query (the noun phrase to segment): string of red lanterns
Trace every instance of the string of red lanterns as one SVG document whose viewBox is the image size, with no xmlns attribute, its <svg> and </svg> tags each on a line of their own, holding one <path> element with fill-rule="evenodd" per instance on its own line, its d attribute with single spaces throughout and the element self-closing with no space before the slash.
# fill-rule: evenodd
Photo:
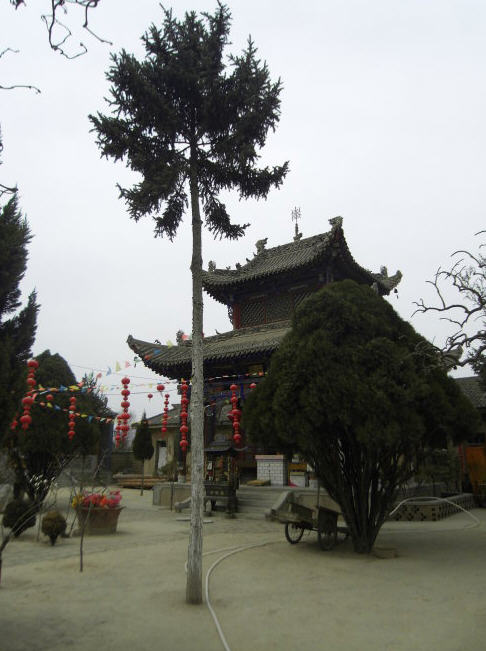
<svg viewBox="0 0 486 651">
<path fill-rule="evenodd" d="M 167 392 L 165 395 L 164 408 L 163 412 L 161 432 L 164 434 L 167 432 L 168 408 L 169 399 L 169 395 Z M 157 384 L 157 390 L 161 395 L 165 388 L 164 384 Z"/>
<path fill-rule="evenodd" d="M 19 420 L 24 431 L 26 431 L 32 422 L 32 418 L 30 412 L 34 399 L 33 394 L 36 383 L 35 376 L 35 372 L 39 365 L 35 359 L 31 359 L 26 363 L 29 369 L 26 382 L 29 388 L 26 393 L 26 394 L 22 400 L 22 405 L 24 410 L 22 415 Z"/>
<path fill-rule="evenodd" d="M 168 393 L 166 393 L 165 396 L 164 406 L 164 410 L 162 422 L 162 432 L 164 435 L 167 431 L 168 416 L 169 406 L 168 408 L 169 402 L 169 397 L 170 397 Z"/>
<path fill-rule="evenodd" d="M 238 407 L 238 398 L 236 392 L 238 388 L 236 384 L 233 384 L 229 387 L 232 393 L 231 401 L 232 405 L 232 409 L 231 413 L 233 429 L 233 439 L 236 445 L 239 445 L 241 442 L 241 436 L 239 432 L 239 426 L 240 428 L 239 420 L 241 415 L 241 411 Z"/>
<path fill-rule="evenodd" d="M 76 397 L 72 396 L 70 399 L 69 414 L 69 423 L 68 436 L 71 441 L 75 434 L 75 419 L 76 401 Z"/>
<path fill-rule="evenodd" d="M 128 398 L 130 394 L 128 387 L 130 380 L 128 377 L 124 377 L 121 381 L 123 388 L 121 391 L 122 398 L 121 405 L 123 412 L 118 417 L 117 433 L 115 438 L 116 442 L 116 447 L 119 447 L 121 438 L 124 442 L 127 436 L 129 428 L 127 421 L 129 420 L 130 416 L 128 409 L 130 405 Z M 120 432 L 122 433 L 120 437 Z"/>
<path fill-rule="evenodd" d="M 182 395 L 181 402 L 181 411 L 180 415 L 181 423 L 180 430 L 181 436 L 181 440 L 179 444 L 182 450 L 184 457 L 184 467 L 185 465 L 185 458 L 187 450 L 189 444 L 187 438 L 188 429 L 187 424 L 187 420 L 188 416 L 187 407 L 189 401 L 187 397 L 188 386 L 184 379 L 182 380 L 181 391 Z"/>
</svg>

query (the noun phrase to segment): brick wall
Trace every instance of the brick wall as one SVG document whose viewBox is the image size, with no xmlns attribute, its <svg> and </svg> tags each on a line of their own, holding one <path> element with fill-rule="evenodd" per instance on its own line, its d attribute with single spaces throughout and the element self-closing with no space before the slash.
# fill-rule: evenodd
<svg viewBox="0 0 486 651">
<path fill-rule="evenodd" d="M 287 461 L 284 455 L 254 455 L 257 463 L 257 479 L 262 480 L 270 480 L 271 485 L 282 486 L 287 485 L 288 470 L 287 469 Z"/>
</svg>

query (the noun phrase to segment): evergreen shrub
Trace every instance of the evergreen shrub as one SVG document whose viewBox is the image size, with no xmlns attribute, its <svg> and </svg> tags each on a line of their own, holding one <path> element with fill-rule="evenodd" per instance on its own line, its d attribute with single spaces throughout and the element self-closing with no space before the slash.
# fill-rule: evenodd
<svg viewBox="0 0 486 651">
<path fill-rule="evenodd" d="M 27 500 L 17 499 L 12 501 L 6 506 L 3 518 L 3 525 L 8 528 L 12 529 L 15 537 L 18 537 L 22 532 L 31 527 L 35 526 L 36 518 L 35 507 L 33 503 Z"/>
<path fill-rule="evenodd" d="M 42 533 L 48 536 L 52 545 L 54 545 L 58 536 L 64 534 L 67 526 L 66 518 L 57 510 L 53 510 L 48 512 L 43 518 L 41 527 Z"/>
</svg>

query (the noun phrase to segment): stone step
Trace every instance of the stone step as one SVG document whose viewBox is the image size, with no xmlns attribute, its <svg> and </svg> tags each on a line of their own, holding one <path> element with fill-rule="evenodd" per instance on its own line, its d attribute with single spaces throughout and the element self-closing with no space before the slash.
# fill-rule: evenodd
<svg viewBox="0 0 486 651">
<path fill-rule="evenodd" d="M 238 512 L 246 517 L 264 518 L 278 499 L 283 491 L 288 490 L 287 487 L 277 486 L 253 487 L 240 486 L 237 491 L 238 505 Z"/>
</svg>

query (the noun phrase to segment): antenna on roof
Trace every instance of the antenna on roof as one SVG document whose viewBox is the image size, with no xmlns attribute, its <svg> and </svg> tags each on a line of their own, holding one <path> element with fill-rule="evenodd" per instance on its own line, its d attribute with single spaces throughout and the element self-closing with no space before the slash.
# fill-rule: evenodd
<svg viewBox="0 0 486 651">
<path fill-rule="evenodd" d="M 291 212 L 291 217 L 292 221 L 295 221 L 295 232 L 294 241 L 298 241 L 302 238 L 302 234 L 299 230 L 298 225 L 298 220 L 301 219 L 301 211 L 300 207 L 294 207 Z"/>
</svg>

